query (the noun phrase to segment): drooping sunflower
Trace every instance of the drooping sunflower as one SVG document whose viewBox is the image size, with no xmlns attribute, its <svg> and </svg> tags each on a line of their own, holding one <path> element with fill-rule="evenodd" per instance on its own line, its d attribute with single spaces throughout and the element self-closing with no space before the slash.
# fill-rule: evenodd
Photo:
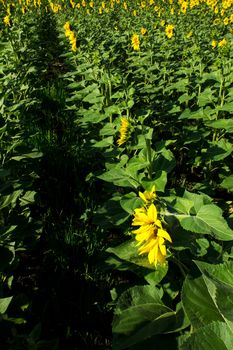
<svg viewBox="0 0 233 350">
<path fill-rule="evenodd" d="M 146 205 L 151 204 L 149 203 L 153 202 L 156 197 L 155 188 L 155 187 L 154 185 L 150 191 L 144 191 L 143 193 L 139 191 L 139 197 L 143 200 Z"/>
<path fill-rule="evenodd" d="M 66 36 L 68 37 L 70 35 L 68 33 L 71 31 L 70 24 L 69 22 L 66 22 L 63 27 L 65 31 Z"/>
<path fill-rule="evenodd" d="M 225 38 L 221 40 L 218 44 L 219 47 L 223 47 L 227 45 L 227 41 Z"/>
<path fill-rule="evenodd" d="M 125 143 L 128 137 L 128 133 L 130 124 L 127 117 L 122 117 L 121 120 L 120 131 L 119 129 L 120 135 L 117 141 L 117 145 L 120 146 Z"/>
<path fill-rule="evenodd" d="M 3 19 L 3 21 L 6 27 L 7 26 L 11 26 L 11 22 L 10 15 L 6 15 Z"/>
<path fill-rule="evenodd" d="M 167 241 L 172 242 L 171 238 L 167 231 L 163 229 L 161 221 L 158 218 L 158 213 L 156 208 L 153 203 L 147 207 L 143 207 L 135 209 L 134 213 L 134 217 L 132 222 L 132 226 L 140 226 L 138 229 L 131 231 L 136 235 L 135 238 L 138 242 L 139 250 L 139 255 L 148 254 L 148 259 L 150 264 L 154 264 L 156 266 L 158 263 L 161 264 L 165 262 L 167 253 L 165 243 Z"/>
</svg>

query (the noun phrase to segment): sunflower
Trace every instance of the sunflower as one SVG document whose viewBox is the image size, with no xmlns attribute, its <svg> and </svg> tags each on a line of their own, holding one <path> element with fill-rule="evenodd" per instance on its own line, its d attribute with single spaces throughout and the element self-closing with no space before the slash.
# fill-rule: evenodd
<svg viewBox="0 0 233 350">
<path fill-rule="evenodd" d="M 128 117 L 122 117 L 121 120 L 120 131 L 119 129 L 120 133 L 120 136 L 118 140 L 117 141 L 118 146 L 120 146 L 125 143 L 128 137 L 128 133 L 130 124 L 127 118 Z"/>
<path fill-rule="evenodd" d="M 217 44 L 217 41 L 216 40 L 212 40 L 211 44 L 213 49 L 216 48 Z"/>
<path fill-rule="evenodd" d="M 143 192 L 139 192 L 139 197 L 146 203 L 144 204 L 148 204 L 152 202 L 154 202 L 152 201 L 156 198 L 155 187 L 154 185 L 151 190 L 152 191 L 145 191 L 142 193 Z"/>
<path fill-rule="evenodd" d="M 227 41 L 225 38 L 221 40 L 218 44 L 219 47 L 223 47 L 227 45 Z"/>
<path fill-rule="evenodd" d="M 174 25 L 169 24 L 169 25 L 166 26 L 165 31 L 166 36 L 170 39 L 170 37 L 171 39 L 173 35 Z"/>
<path fill-rule="evenodd" d="M 140 47 L 140 43 L 139 36 L 135 33 L 134 33 L 131 39 L 133 49 L 136 51 L 139 51 Z"/>
<path fill-rule="evenodd" d="M 147 29 L 143 27 L 141 29 L 141 34 L 144 35 L 147 33 Z"/>
<path fill-rule="evenodd" d="M 138 242 L 139 250 L 140 255 L 144 254 L 148 254 L 148 259 L 150 264 L 154 264 L 155 266 L 159 263 L 165 263 L 167 253 L 165 244 L 166 240 L 172 242 L 171 238 L 167 231 L 162 228 L 162 224 L 158 217 L 157 209 L 153 203 L 148 206 L 148 208 L 144 207 L 135 209 L 134 214 L 134 218 L 131 226 L 141 226 L 132 232 L 136 235 L 135 238 Z"/>
<path fill-rule="evenodd" d="M 11 22 L 10 15 L 6 15 L 3 19 L 3 21 L 6 27 L 7 26 L 11 26 Z"/>
</svg>

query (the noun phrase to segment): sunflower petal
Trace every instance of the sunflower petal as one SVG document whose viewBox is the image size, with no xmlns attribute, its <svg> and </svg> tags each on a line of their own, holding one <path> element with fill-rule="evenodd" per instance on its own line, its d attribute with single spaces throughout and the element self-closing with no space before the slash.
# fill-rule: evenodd
<svg viewBox="0 0 233 350">
<path fill-rule="evenodd" d="M 148 209 L 147 214 L 148 218 L 152 221 L 151 222 L 155 223 L 157 220 L 157 210 L 154 204 L 151 204 L 149 208 Z"/>
<path fill-rule="evenodd" d="M 157 235 L 158 237 L 162 237 L 170 242 L 172 242 L 171 238 L 167 231 L 166 231 L 161 228 L 159 228 L 158 231 Z"/>
</svg>

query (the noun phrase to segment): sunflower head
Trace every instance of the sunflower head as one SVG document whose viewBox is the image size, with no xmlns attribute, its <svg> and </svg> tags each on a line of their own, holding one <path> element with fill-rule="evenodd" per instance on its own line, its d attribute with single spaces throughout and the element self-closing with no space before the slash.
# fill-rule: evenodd
<svg viewBox="0 0 233 350">
<path fill-rule="evenodd" d="M 148 254 L 148 259 L 150 264 L 154 264 L 155 266 L 159 263 L 163 263 L 166 261 L 166 257 L 167 253 L 165 245 L 166 241 L 172 242 L 171 238 L 167 231 L 163 229 L 162 224 L 158 217 L 157 209 L 153 203 L 146 208 L 144 207 L 135 209 L 134 213 L 134 217 L 132 222 L 132 226 L 140 226 L 137 229 L 132 231 L 135 235 L 135 238 L 139 247 L 139 255 Z"/>
<path fill-rule="evenodd" d="M 139 197 L 143 200 L 145 204 L 149 204 L 153 202 L 156 197 L 155 189 L 155 185 L 154 184 L 151 190 L 152 191 L 145 191 L 142 193 L 143 192 L 139 192 Z"/>
</svg>

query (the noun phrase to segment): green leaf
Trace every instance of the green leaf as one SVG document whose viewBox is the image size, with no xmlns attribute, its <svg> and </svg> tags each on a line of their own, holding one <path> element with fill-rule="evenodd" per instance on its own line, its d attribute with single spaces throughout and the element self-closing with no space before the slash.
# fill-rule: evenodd
<svg viewBox="0 0 233 350">
<path fill-rule="evenodd" d="M 34 203 L 35 199 L 36 192 L 34 191 L 26 191 L 24 195 L 21 197 L 20 198 L 20 205 L 23 206 L 28 205 Z"/>
<path fill-rule="evenodd" d="M 216 321 L 204 326 L 200 329 L 199 329 L 188 337 L 186 341 L 182 344 L 180 350 L 232 350 L 233 338 L 233 333 L 231 329 L 224 323 L 219 321 Z"/>
<path fill-rule="evenodd" d="M 196 215 L 178 215 L 176 216 L 180 223 L 183 228 L 188 231 L 205 234 L 210 234 L 217 239 L 225 241 L 233 240 L 233 231 L 231 230 L 222 216 L 222 210 L 214 204 L 207 204 L 209 205 L 204 205 L 198 210 Z"/>
<path fill-rule="evenodd" d="M 0 171 L 0 178 L 3 177 L 8 176 L 10 174 L 10 170 L 9 169 L 5 169 L 1 168 Z"/>
<path fill-rule="evenodd" d="M 184 316 L 182 308 L 178 308 L 176 312 L 165 306 L 161 300 L 161 293 L 157 288 L 152 285 L 147 285 L 145 286 L 136 286 L 128 290 L 121 295 L 118 301 L 115 311 L 115 315 L 113 321 L 113 349 L 116 350 L 126 349 L 145 340 L 150 338 L 155 335 L 171 331 L 172 332 L 186 326 L 184 322 Z"/>
<path fill-rule="evenodd" d="M 203 72 L 202 75 L 201 79 L 201 83 L 203 83 L 207 81 L 211 82 L 212 85 L 214 80 L 215 81 L 216 81 L 220 83 L 221 83 L 222 78 L 223 80 L 221 69 L 219 69 L 217 70 L 209 72 L 211 73 L 207 72 Z M 213 81 L 211 81 L 212 79 Z"/>
<path fill-rule="evenodd" d="M 145 169 L 148 165 L 148 163 L 144 158 L 135 156 L 136 157 L 131 158 L 126 165 L 126 170 L 128 173 L 132 173 L 136 175 L 139 170 Z"/>
<path fill-rule="evenodd" d="M 186 278 L 182 291 L 182 302 L 186 313 L 191 322 L 192 326 L 196 329 L 214 321 L 224 322 L 228 328 L 232 330 L 233 322 L 233 262 L 231 261 L 221 264 L 215 265 L 197 261 L 196 263 L 202 274 L 201 276 L 193 280 Z"/>
<path fill-rule="evenodd" d="M 146 275 L 144 277 L 147 282 L 152 285 L 156 286 L 166 275 L 168 271 L 168 264 L 158 264 L 156 267 L 156 269 L 154 271 L 150 272 Z"/>
<path fill-rule="evenodd" d="M 102 104 L 104 100 L 104 96 L 102 96 L 98 88 L 94 90 L 82 99 L 84 100 L 82 101 L 90 103 L 91 104 L 101 103 Z"/>
<path fill-rule="evenodd" d="M 189 83 L 189 79 L 185 78 L 183 79 L 181 79 L 175 83 L 171 84 L 170 85 L 167 90 L 176 90 L 180 92 L 186 92 L 187 90 L 187 86 Z"/>
<path fill-rule="evenodd" d="M 154 184 L 155 186 L 155 190 L 159 192 L 164 192 L 167 181 L 167 175 L 166 171 L 160 171 L 156 172 L 154 177 L 151 181 L 147 178 L 143 178 L 141 181 L 142 185 L 145 189 L 146 190 L 150 191 Z"/>
<path fill-rule="evenodd" d="M 109 253 L 113 253 L 119 258 L 126 261 L 139 266 L 144 267 L 148 269 L 153 269 L 154 271 L 155 267 L 153 265 L 149 264 L 148 258 L 144 255 L 145 256 L 140 256 L 138 252 L 137 241 L 136 243 L 135 239 L 131 239 L 115 247 L 110 247 L 105 250 Z"/>
<path fill-rule="evenodd" d="M 229 261 L 223 264 L 215 265 L 208 264 L 204 262 L 196 262 L 198 267 L 203 274 L 206 283 L 209 283 L 209 280 L 215 286 L 211 288 L 215 291 L 214 292 L 215 301 L 219 311 L 220 311 L 228 325 L 232 328 L 233 324 L 233 262 Z"/>
<path fill-rule="evenodd" d="M 193 205 L 196 213 L 200 208 L 204 205 L 213 203 L 212 202 L 212 198 L 205 194 L 198 194 L 190 192 L 186 190 L 185 189 L 183 196 L 183 198 L 187 198 L 189 200 L 193 201 Z"/>
<path fill-rule="evenodd" d="M 201 119 L 207 121 L 211 120 L 212 116 L 216 113 L 215 109 L 211 109 L 211 107 L 207 106 L 204 110 L 203 107 L 196 111 L 192 111 L 188 108 L 183 111 L 179 118 L 180 119 Z"/>
<path fill-rule="evenodd" d="M 113 145 L 113 136 L 110 136 L 98 142 L 95 142 L 93 145 L 93 147 L 99 148 L 103 148 L 108 147 L 112 145 Z"/>
<path fill-rule="evenodd" d="M 94 222 L 102 227 L 108 228 L 113 226 L 117 226 L 120 225 L 126 221 L 130 215 L 124 211 L 121 207 L 119 201 L 120 203 L 121 196 L 113 196 L 112 198 L 105 202 L 103 206 L 98 209 L 94 216 Z"/>
<path fill-rule="evenodd" d="M 193 201 L 186 198 L 179 197 L 175 197 L 173 202 L 172 203 L 173 208 L 179 213 L 184 213 L 188 215 L 190 215 L 191 210 L 194 206 L 194 205 Z"/>
<path fill-rule="evenodd" d="M 115 135 L 116 131 L 116 126 L 112 123 L 106 123 L 100 131 L 100 136 L 110 136 Z"/>
<path fill-rule="evenodd" d="M 108 182 L 111 182 L 117 186 L 128 187 L 137 188 L 140 184 L 139 180 L 136 174 L 125 170 L 125 169 L 115 167 L 101 175 L 98 176 L 98 178 Z"/>
<path fill-rule="evenodd" d="M 209 127 L 211 127 L 217 129 L 225 129 L 227 132 L 232 133 L 233 131 L 233 120 L 231 119 L 218 119 L 220 120 L 215 120 L 206 122 L 205 124 Z"/>
<path fill-rule="evenodd" d="M 215 299 L 214 291 L 215 290 L 211 289 L 212 285 L 210 281 L 206 286 L 206 281 L 203 276 L 202 276 L 193 280 L 189 278 L 186 278 L 182 289 L 182 303 L 185 311 L 194 329 L 200 328 L 213 321 L 219 321 L 224 322 L 224 317 L 218 309 Z"/>
<path fill-rule="evenodd" d="M 38 323 L 33 329 L 30 333 L 28 338 L 31 339 L 29 340 L 35 344 L 35 342 L 36 342 L 40 339 L 41 333 L 41 328 L 42 330 L 41 323 Z"/>
<path fill-rule="evenodd" d="M 223 182 L 219 185 L 222 187 L 228 190 L 228 191 L 233 192 L 233 175 L 231 175 L 227 177 L 222 181 Z"/>
<path fill-rule="evenodd" d="M 222 140 L 211 142 L 209 143 L 210 147 L 206 150 L 202 150 L 204 151 L 202 154 L 203 159 L 208 160 L 218 161 L 223 159 L 230 155 L 232 153 L 233 149 L 233 144 L 228 141 L 225 139 L 220 139 Z"/>
<path fill-rule="evenodd" d="M 153 324 L 163 315 L 168 315 L 172 314 L 172 310 L 168 308 L 161 302 L 159 290 L 153 286 L 147 285 L 149 286 L 136 286 L 128 290 L 121 295 L 115 310 L 115 315 L 113 321 L 113 332 L 114 336 L 113 341 L 113 349 L 119 350 L 124 349 L 152 336 L 153 335 L 158 333 L 158 328 Z M 166 328 L 164 323 L 162 322 L 164 327 Z"/>
<path fill-rule="evenodd" d="M 219 110 L 230 112 L 233 112 L 233 102 L 230 102 L 225 104 L 221 107 L 219 107 Z"/>
<path fill-rule="evenodd" d="M 12 297 L 0 298 L 0 314 L 4 314 L 6 312 L 9 305 L 13 297 L 14 296 L 10 296 Z"/>
<path fill-rule="evenodd" d="M 82 123 L 90 123 L 95 124 L 99 123 L 104 120 L 108 118 L 108 115 L 103 113 L 101 113 L 97 110 L 89 109 L 88 110 L 84 109 L 80 109 L 78 113 L 80 116 L 76 121 L 77 123 L 81 122 Z"/>
<path fill-rule="evenodd" d="M 164 171 L 167 173 L 168 173 L 174 168 L 176 164 L 174 156 L 172 152 L 171 151 L 164 148 L 160 154 L 158 154 L 156 158 L 153 162 L 153 170 L 156 172 L 160 171 Z"/>
<path fill-rule="evenodd" d="M 135 209 L 139 207 L 143 206 L 143 201 L 139 198 L 138 198 L 134 192 L 130 192 L 122 197 L 120 201 L 121 206 L 124 210 L 130 214 L 133 214 L 134 210 Z"/>
<path fill-rule="evenodd" d="M 206 106 L 206 105 L 214 102 L 215 98 L 214 98 L 212 89 L 209 87 L 204 90 L 204 91 L 199 94 L 198 99 L 198 105 L 201 107 Z"/>
<path fill-rule="evenodd" d="M 0 205 L 0 209 L 2 209 L 10 205 L 13 206 L 15 205 L 17 200 L 23 192 L 23 190 L 17 190 L 15 191 L 10 194 L 6 196 L 4 196 L 1 198 Z"/>
<path fill-rule="evenodd" d="M 43 153 L 41 152 L 40 152 L 37 151 L 33 152 L 25 154 L 18 156 L 14 156 L 10 159 L 16 160 L 14 161 L 19 161 L 23 159 L 34 159 L 42 157 Z"/>
</svg>

